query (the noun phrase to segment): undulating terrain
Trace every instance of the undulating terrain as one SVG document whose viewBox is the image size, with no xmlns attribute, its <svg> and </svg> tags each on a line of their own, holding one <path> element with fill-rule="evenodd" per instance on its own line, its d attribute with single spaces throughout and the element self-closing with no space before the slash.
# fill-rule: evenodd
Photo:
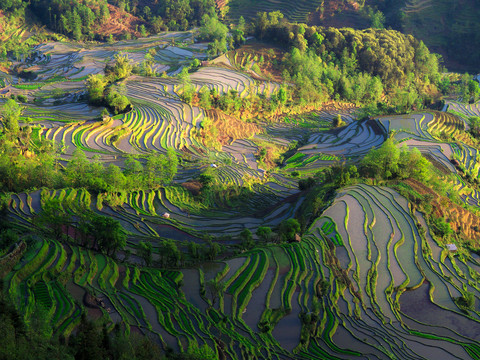
<svg viewBox="0 0 480 360">
<path fill-rule="evenodd" d="M 14 22 L 15 1 L 0 14 L 4 30 L 4 54 L 0 53 L 0 102 L 2 119 L 0 165 L 1 200 L 0 243 L 1 308 L 0 359 L 22 359 L 28 351 L 26 344 L 50 343 L 49 358 L 288 359 L 480 359 L 480 140 L 480 87 L 469 75 L 437 72 L 438 64 L 422 43 L 393 31 L 317 28 L 290 22 L 341 25 L 341 10 L 348 13 L 346 25 L 367 28 L 371 19 L 358 11 L 385 9 L 373 2 L 267 1 L 232 0 L 215 2 L 217 15 L 189 19 L 201 26 L 187 31 L 168 21 L 174 10 L 137 3 L 112 1 L 108 5 L 110 16 L 126 16 L 132 33 L 121 40 L 96 30 L 95 34 L 85 30 L 49 29 L 27 20 Z M 434 29 L 421 35 L 415 22 L 436 23 L 434 12 L 424 15 L 434 2 L 407 1 L 402 26 L 435 48 Z M 472 32 L 471 19 L 458 15 L 452 24 Z M 96 14 L 104 11 L 102 1 L 83 2 Z M 222 19 L 237 24 L 229 29 L 220 24 Z M 238 25 L 240 15 L 253 23 Z M 453 40 L 441 37 L 441 48 Z M 43 9 L 41 0 L 28 5 Z M 459 66 L 473 67 L 468 60 Z"/>
</svg>

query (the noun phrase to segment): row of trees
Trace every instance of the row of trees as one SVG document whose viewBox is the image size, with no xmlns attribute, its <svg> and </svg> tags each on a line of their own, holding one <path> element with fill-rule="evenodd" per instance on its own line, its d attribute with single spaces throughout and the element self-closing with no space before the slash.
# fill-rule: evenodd
<svg viewBox="0 0 480 360">
<path fill-rule="evenodd" d="M 265 226 L 261 226 L 256 230 L 256 234 L 259 240 L 263 242 L 274 242 L 278 243 L 287 242 L 291 242 L 295 240 L 296 235 L 301 235 L 302 231 L 301 226 L 298 220 L 294 218 L 290 218 L 282 221 L 273 231 L 271 227 Z M 248 229 L 244 229 L 240 234 L 240 241 L 239 245 L 241 249 L 245 250 L 249 250 L 255 247 L 256 243 L 253 239 L 253 233 Z"/>
<path fill-rule="evenodd" d="M 126 159 L 124 168 L 122 169 L 112 163 L 106 168 L 98 158 L 88 159 L 83 151 L 79 149 L 75 150 L 71 160 L 67 165 L 65 170 L 63 179 L 67 186 L 71 186 L 77 188 L 85 188 L 94 192 L 114 192 L 129 191 L 143 189 L 154 189 L 171 182 L 176 174 L 178 165 L 178 158 L 174 150 L 170 148 L 165 155 L 161 154 L 153 154 L 148 156 L 143 162 L 132 157 Z"/>
<path fill-rule="evenodd" d="M 84 152 L 79 149 L 75 151 L 69 163 L 64 167 L 60 166 L 59 149 L 50 141 L 33 138 L 32 128 L 28 126 L 20 128 L 18 124 L 21 113 L 21 108 L 15 101 L 10 99 L 4 105 L 1 110 L 3 130 L 0 134 L 0 190 L 19 192 L 39 187 L 58 188 L 68 187 L 85 188 L 94 192 L 110 192 L 129 191 L 137 189 L 153 189 L 171 182 L 176 174 L 179 161 L 174 149 L 168 149 L 166 154 L 154 154 L 138 159 L 133 157 L 126 159 L 124 169 L 112 164 L 106 167 L 98 158 L 88 159 Z"/>
<path fill-rule="evenodd" d="M 122 192 L 143 189 L 154 189 L 167 184 L 172 180 L 177 170 L 178 158 L 172 149 L 166 155 L 158 154 L 151 155 L 143 162 L 134 158 L 127 159 L 124 170 L 113 164 L 106 167 L 97 157 L 90 161 L 81 150 L 77 150 L 65 170 L 60 169 L 58 156 L 53 145 L 49 142 L 42 142 L 42 147 L 32 155 L 18 153 L 20 147 L 0 137 L 0 148 L 2 152 L 0 156 L 0 190 L 7 191 L 19 192 L 40 187 L 57 188 L 71 187 L 84 188 L 96 193 L 105 192 Z"/>
<path fill-rule="evenodd" d="M 140 16 L 149 23 L 154 31 L 160 26 L 164 30 L 186 30 L 194 26 L 198 26 L 205 15 L 213 16 L 216 12 L 215 0 L 167 0 L 160 2 L 141 3 L 137 0 L 119 0 L 114 2 L 121 8 L 123 3 L 124 9 L 135 15 Z"/>
<path fill-rule="evenodd" d="M 193 241 L 188 243 L 186 249 L 182 250 L 174 240 L 168 239 L 159 242 L 157 251 L 159 255 L 159 259 L 154 265 L 153 258 L 153 254 L 154 250 L 151 241 L 140 241 L 137 248 L 137 255 L 142 258 L 147 266 L 155 265 L 161 267 L 179 267 L 184 266 L 187 264 L 191 265 L 206 261 L 212 261 L 216 259 L 218 255 L 222 253 L 224 248 L 220 243 L 213 241 L 212 237 L 207 234 L 204 238 L 205 244 L 200 244 Z"/>
<path fill-rule="evenodd" d="M 74 239 L 79 245 L 103 252 L 113 257 L 116 251 L 124 249 L 126 245 L 126 234 L 119 221 L 113 218 L 99 215 L 89 210 L 72 203 L 61 202 L 57 197 L 46 201 L 42 206 L 42 212 L 34 219 L 34 223 L 50 230 L 48 234 L 59 241 L 71 227 L 74 232 Z M 77 214 L 75 217 L 70 214 Z"/>
</svg>

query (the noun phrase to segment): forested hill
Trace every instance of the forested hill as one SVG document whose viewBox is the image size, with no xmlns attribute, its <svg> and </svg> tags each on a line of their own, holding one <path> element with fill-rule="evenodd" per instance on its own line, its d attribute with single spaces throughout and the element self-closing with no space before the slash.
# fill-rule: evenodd
<svg viewBox="0 0 480 360">
<path fill-rule="evenodd" d="M 395 19 L 407 4 L 391 7 L 394 1 L 259 0 L 0 0 L 0 360 L 99 360 L 356 359 L 480 359 L 480 85 L 471 75 L 443 71 L 441 60 L 422 39 L 390 27 L 429 7 L 430 0 L 409 0 L 410 11 Z M 344 26 L 347 13 L 359 21 L 355 28 Z"/>
<path fill-rule="evenodd" d="M 480 12 L 477 0 L 423 0 L 403 1 L 381 0 L 321 0 L 292 2 L 283 0 L 273 2 L 264 0 L 257 1 L 239 0 L 176 0 L 154 1 L 126 0 L 87 0 L 83 1 L 61 0 L 5 0 L 0 2 L 0 9 L 17 16 L 36 20 L 51 30 L 68 36 L 77 40 L 96 40 L 103 41 L 144 36 L 168 30 L 185 30 L 201 25 L 203 16 L 217 14 L 226 24 L 237 23 L 240 17 L 253 21 L 258 12 L 280 11 L 288 21 L 316 25 L 338 27 L 350 27 L 358 29 L 373 28 L 390 28 L 412 35 L 421 40 L 431 49 L 444 57 L 446 66 L 455 69 L 474 70 L 480 59 L 480 25 L 477 20 Z"/>
<path fill-rule="evenodd" d="M 74 1 L 70 0 L 5 0 L 0 3 L 0 9 L 21 17 L 26 15 L 30 18 L 35 18 L 50 29 L 69 36 L 77 40 L 106 40 L 111 39 L 111 33 L 116 38 L 123 38 L 127 39 L 167 30 L 185 30 L 199 25 L 202 18 L 205 14 L 211 15 L 215 13 L 216 7 L 214 0 L 191 0 L 185 1 L 173 0 L 159 1 L 117 0 L 112 1 L 102 0 Z"/>
</svg>

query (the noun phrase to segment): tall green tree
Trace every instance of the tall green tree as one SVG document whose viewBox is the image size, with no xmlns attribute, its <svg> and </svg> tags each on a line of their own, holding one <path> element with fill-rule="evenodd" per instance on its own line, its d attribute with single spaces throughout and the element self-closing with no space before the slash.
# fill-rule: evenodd
<svg viewBox="0 0 480 360">
<path fill-rule="evenodd" d="M 18 134 L 19 128 L 18 122 L 20 118 L 22 111 L 21 107 L 12 99 L 8 99 L 1 109 L 1 114 L 3 118 L 3 123 L 7 131 L 14 135 Z"/>
<path fill-rule="evenodd" d="M 95 239 L 97 247 L 108 255 L 113 256 L 116 251 L 126 248 L 126 239 L 127 237 L 119 221 L 113 218 L 99 215 L 93 214 L 91 218 L 91 232 Z"/>
<path fill-rule="evenodd" d="M 138 243 L 137 255 L 141 257 L 144 261 L 146 266 L 150 266 L 152 263 L 152 255 L 153 249 L 152 244 L 148 241 L 140 241 L 139 245 Z"/>
<path fill-rule="evenodd" d="M 89 99 L 92 103 L 96 104 L 100 104 L 103 102 L 105 89 L 108 83 L 108 82 L 104 75 L 100 74 L 92 74 L 88 76 L 86 82 Z"/>
<path fill-rule="evenodd" d="M 226 287 L 225 283 L 221 281 L 217 281 L 216 279 L 212 279 L 207 282 L 206 287 L 210 296 L 211 306 L 215 308 L 216 301 L 222 296 L 225 291 Z"/>
<path fill-rule="evenodd" d="M 42 210 L 37 216 L 34 220 L 38 225 L 45 226 L 50 229 L 52 235 L 56 240 L 60 240 L 64 233 L 64 229 L 70 225 L 71 221 L 71 216 L 63 209 L 62 202 L 57 198 L 52 198 L 45 201 L 42 206 Z"/>
<path fill-rule="evenodd" d="M 119 53 L 114 56 L 115 60 L 115 62 L 113 68 L 114 76 L 115 74 L 116 79 L 124 79 L 130 76 L 132 72 L 133 68 L 132 60 L 129 59 L 127 54 L 126 54 Z"/>
<path fill-rule="evenodd" d="M 227 36 L 228 32 L 227 26 L 220 22 L 216 16 L 210 16 L 206 14 L 202 20 L 202 25 L 199 30 L 199 38 L 203 40 L 210 41 L 219 40 L 217 41 L 225 40 Z"/>
<path fill-rule="evenodd" d="M 300 224 L 296 219 L 291 218 L 286 220 L 282 221 L 279 226 L 278 232 L 281 237 L 283 241 L 293 241 L 295 237 L 295 235 L 300 233 L 301 229 Z"/>
</svg>

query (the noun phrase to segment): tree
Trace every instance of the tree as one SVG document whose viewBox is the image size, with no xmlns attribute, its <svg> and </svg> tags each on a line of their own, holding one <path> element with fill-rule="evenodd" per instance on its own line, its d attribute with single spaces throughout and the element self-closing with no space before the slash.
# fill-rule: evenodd
<svg viewBox="0 0 480 360">
<path fill-rule="evenodd" d="M 144 168 L 141 162 L 132 157 L 128 157 L 125 161 L 125 166 L 124 173 L 127 177 L 131 177 L 135 181 L 137 186 L 141 186 L 141 177 L 143 173 L 144 169 Z"/>
<path fill-rule="evenodd" d="M 388 138 L 380 148 L 371 150 L 364 158 L 361 162 L 361 168 L 364 175 L 377 178 L 388 179 L 399 178 L 403 179 L 411 177 L 421 181 L 429 179 L 432 172 L 432 167 L 429 161 L 423 157 L 419 150 L 415 148 L 409 149 L 405 146 L 399 149 L 392 138 Z"/>
<path fill-rule="evenodd" d="M 76 10 L 73 11 L 72 22 L 72 31 L 74 39 L 78 41 L 81 40 L 82 36 L 82 20 L 80 16 L 77 12 Z"/>
<path fill-rule="evenodd" d="M 114 113 L 116 114 L 120 113 L 124 111 L 130 106 L 130 102 L 128 98 L 124 95 L 120 94 L 116 89 L 112 88 L 111 88 L 106 97 L 106 101 L 109 107 L 113 109 Z"/>
<path fill-rule="evenodd" d="M 19 129 L 18 121 L 21 115 L 22 111 L 21 107 L 12 99 L 8 99 L 1 109 L 1 114 L 3 118 L 3 122 L 6 130 L 13 135 L 18 135 Z"/>
<path fill-rule="evenodd" d="M 287 95 L 287 90 L 283 87 L 281 87 L 278 92 L 278 99 L 281 104 L 285 104 L 287 100 L 288 94 Z"/>
<path fill-rule="evenodd" d="M 471 116 L 468 120 L 470 127 L 470 132 L 473 136 L 477 138 L 480 137 L 480 117 L 474 116 L 472 118 Z"/>
<path fill-rule="evenodd" d="M 202 20 L 202 25 L 199 30 L 199 38 L 203 40 L 210 41 L 219 40 L 217 41 L 225 40 L 227 36 L 228 32 L 227 26 L 221 23 L 216 16 L 210 16 L 206 14 Z"/>
<path fill-rule="evenodd" d="M 384 178 L 388 179 L 394 176 L 398 170 L 398 163 L 400 156 L 400 152 L 393 139 L 389 138 L 384 142 L 380 148 L 371 150 L 361 162 L 364 173 L 370 176 Z"/>
<path fill-rule="evenodd" d="M 74 339 L 75 356 L 75 360 L 100 360 L 105 358 L 105 353 L 103 348 L 102 350 L 102 337 L 99 329 L 95 326 L 93 322 L 88 320 L 85 313 L 83 312 L 81 317 L 81 321 L 78 327 L 77 333 Z"/>
<path fill-rule="evenodd" d="M 65 226 L 69 226 L 71 219 L 70 215 L 63 210 L 62 203 L 59 198 L 52 198 L 45 201 L 42 206 L 42 210 L 35 219 L 35 222 L 40 225 L 46 226 L 50 228 L 53 236 L 56 240 L 60 240 L 63 234 L 63 230 Z"/>
<path fill-rule="evenodd" d="M 239 20 L 238 21 L 237 30 L 244 32 L 246 31 L 246 22 L 243 16 L 240 16 Z"/>
<path fill-rule="evenodd" d="M 150 8 L 149 6 L 145 6 L 143 10 L 144 15 L 145 19 L 149 21 L 151 18 L 152 13 Z"/>
<path fill-rule="evenodd" d="M 157 154 L 153 154 L 148 157 L 144 175 L 145 175 L 145 181 L 149 187 L 153 187 L 158 186 L 162 184 L 166 184 L 172 181 L 177 172 L 178 162 L 178 158 L 176 154 L 174 149 L 169 148 L 166 155 Z"/>
<path fill-rule="evenodd" d="M 195 262 L 201 259 L 202 255 L 202 246 L 192 241 L 188 243 L 188 251 L 192 260 Z"/>
<path fill-rule="evenodd" d="M 225 291 L 226 285 L 224 282 L 217 281 L 216 279 L 212 279 L 207 282 L 206 287 L 210 295 L 211 305 L 211 307 L 214 307 L 217 299 L 222 296 Z"/>
<path fill-rule="evenodd" d="M 166 158 L 166 162 L 163 170 L 164 174 L 164 183 L 169 183 L 172 181 L 176 174 L 178 169 L 178 163 L 179 163 L 177 155 L 174 149 L 172 148 L 168 148 L 167 151 Z"/>
<path fill-rule="evenodd" d="M 108 255 L 113 256 L 117 250 L 124 249 L 126 245 L 126 239 L 127 237 L 119 221 L 113 218 L 100 215 L 93 214 L 91 218 L 91 232 L 95 239 L 99 250 L 104 251 Z"/>
<path fill-rule="evenodd" d="M 208 51 L 211 55 L 216 56 L 226 52 L 227 50 L 227 44 L 226 39 L 223 39 L 219 40 L 215 39 L 214 41 L 208 44 Z"/>
<path fill-rule="evenodd" d="M 168 30 L 168 28 L 165 24 L 163 20 L 160 16 L 157 16 L 153 18 L 153 19 L 150 23 L 151 26 L 154 32 L 155 33 L 159 33 L 159 32 Z"/>
<path fill-rule="evenodd" d="M 127 54 L 123 54 L 119 53 L 114 56 L 115 60 L 115 63 L 113 67 L 113 72 L 115 76 L 116 79 L 123 79 L 129 77 L 131 74 L 133 69 L 133 65 L 131 60 L 129 59 Z"/>
<path fill-rule="evenodd" d="M 470 80 L 468 83 L 468 87 L 469 93 L 472 98 L 472 101 L 475 102 L 477 101 L 480 95 L 480 88 L 479 83 L 475 80 Z"/>
<path fill-rule="evenodd" d="M 241 245 L 243 249 L 248 250 L 253 248 L 255 244 L 255 243 L 253 240 L 253 236 L 251 231 L 247 228 L 245 228 L 240 234 L 240 239 L 241 237 L 242 241 Z"/>
<path fill-rule="evenodd" d="M 291 219 L 284 220 L 280 223 L 279 228 L 279 233 L 283 241 L 293 241 L 295 237 L 296 234 L 300 233 L 301 227 L 300 228 L 300 223 L 295 219 L 291 218 Z"/>
<path fill-rule="evenodd" d="M 181 254 L 179 249 L 174 240 L 170 239 L 162 241 L 159 251 L 162 263 L 162 265 L 176 267 L 181 258 Z"/>
<path fill-rule="evenodd" d="M 471 292 L 465 291 L 461 297 L 455 299 L 457 303 L 461 308 L 465 308 L 470 310 L 474 310 L 475 306 L 475 296 L 473 292 Z"/>
<path fill-rule="evenodd" d="M 105 88 L 108 82 L 104 75 L 100 74 L 92 74 L 88 76 L 86 83 L 89 99 L 92 103 L 97 104 L 101 104 L 103 101 Z"/>
<path fill-rule="evenodd" d="M 138 243 L 137 255 L 141 257 L 145 262 L 145 266 L 150 266 L 152 262 L 152 255 L 153 249 L 152 244 L 148 241 L 140 241 L 139 245 Z"/>
<path fill-rule="evenodd" d="M 400 149 L 400 153 L 398 166 L 399 178 L 406 178 L 410 177 L 416 179 L 420 181 L 424 181 L 428 180 L 431 176 L 432 172 L 432 165 L 426 158 L 422 156 L 421 152 L 416 148 L 408 149 L 405 145 Z"/>
<path fill-rule="evenodd" d="M 264 226 L 263 227 L 259 227 L 256 232 L 256 235 L 261 239 L 266 242 L 270 240 L 272 233 L 272 231 L 270 227 Z"/>
<path fill-rule="evenodd" d="M 110 13 L 108 7 L 106 3 L 103 3 L 100 7 L 100 22 L 101 24 L 105 24 L 110 18 Z"/>
<path fill-rule="evenodd" d="M 121 190 L 125 189 L 126 181 L 126 179 L 122 172 L 120 168 L 114 164 L 111 163 L 106 170 L 105 179 L 106 177 L 107 184 L 110 190 L 115 192 Z"/>
<path fill-rule="evenodd" d="M 214 242 L 210 240 L 208 240 L 208 244 L 207 257 L 209 260 L 215 260 L 218 255 L 222 250 L 222 249 L 221 245 L 216 242 Z"/>
<path fill-rule="evenodd" d="M 341 127 L 346 125 L 345 121 L 342 120 L 341 114 L 337 114 L 337 115 L 334 119 L 332 123 L 332 126 L 335 128 Z"/>
<path fill-rule="evenodd" d="M 385 27 L 385 17 L 383 13 L 379 10 L 375 12 L 372 11 L 370 15 L 371 27 L 377 29 L 384 29 Z"/>
<path fill-rule="evenodd" d="M 303 190 L 301 191 L 307 190 L 311 188 L 316 185 L 316 180 L 312 177 L 307 177 L 309 178 L 299 180 L 298 186 L 299 190 Z"/>
</svg>

